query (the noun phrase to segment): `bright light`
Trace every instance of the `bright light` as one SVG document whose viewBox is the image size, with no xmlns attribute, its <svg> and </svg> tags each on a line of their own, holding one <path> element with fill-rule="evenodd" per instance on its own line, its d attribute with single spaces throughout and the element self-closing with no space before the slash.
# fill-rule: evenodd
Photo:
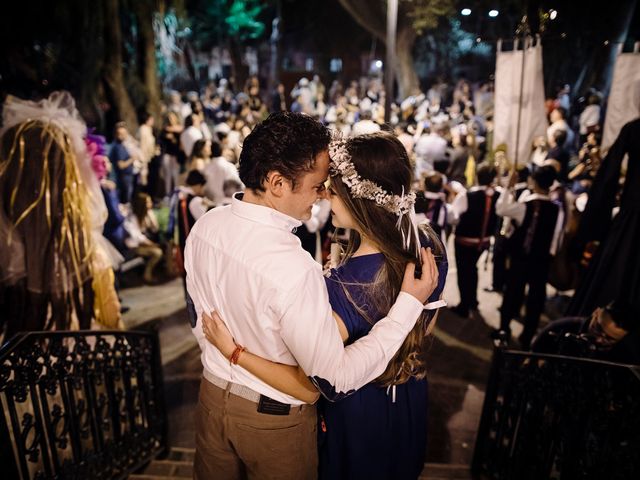
<svg viewBox="0 0 640 480">
<path fill-rule="evenodd" d="M 494 18 L 498 16 L 500 11 L 493 9 L 488 12 L 489 17 Z"/>
<path fill-rule="evenodd" d="M 383 66 L 383 62 L 380 60 L 376 60 L 375 63 L 376 68 L 381 69 Z"/>
<path fill-rule="evenodd" d="M 465 8 L 461 10 L 461 15 L 465 16 L 469 16 L 471 13 L 471 9 L 467 8 Z"/>
<path fill-rule="evenodd" d="M 557 11 L 552 9 L 549 13 L 549 17 L 551 20 L 555 20 L 557 17 L 558 13 Z"/>
</svg>

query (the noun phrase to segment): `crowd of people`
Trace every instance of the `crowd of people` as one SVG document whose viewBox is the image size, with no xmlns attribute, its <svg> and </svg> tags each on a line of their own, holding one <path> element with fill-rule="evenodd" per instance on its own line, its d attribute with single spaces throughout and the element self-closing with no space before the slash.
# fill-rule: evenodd
<svg viewBox="0 0 640 480">
<path fill-rule="evenodd" d="M 527 306 L 522 346 L 528 347 L 544 307 L 547 280 L 560 291 L 574 289 L 580 267 L 558 268 L 558 262 L 568 262 L 569 246 L 602 158 L 599 146 L 601 123 L 601 95 L 591 91 L 581 103 L 571 104 L 567 87 L 559 89 L 557 98 L 548 100 L 549 126 L 545 136 L 534 139 L 530 158 L 515 167 L 505 145 L 493 145 L 493 83 L 473 84 L 461 78 L 454 86 L 438 80 L 424 93 L 393 104 L 389 123 L 384 122 L 384 90 L 379 78 L 364 78 L 344 85 L 336 79 L 327 89 L 317 74 L 310 80 L 302 77 L 288 93 L 280 82 L 269 95 L 254 76 L 237 92 L 225 78 L 207 85 L 201 92 L 167 92 L 160 125 L 147 111 L 140 114 L 138 131 L 132 131 L 122 122 L 116 123 L 111 144 L 98 140 L 100 153 L 92 160 L 108 211 L 103 235 L 113 246 L 110 257 L 116 271 L 123 262 L 137 256 L 145 260 L 143 280 L 151 285 L 181 269 L 185 240 L 196 220 L 212 207 L 229 204 L 234 193 L 243 189 L 237 169 L 244 138 L 272 112 L 289 111 L 307 114 L 345 138 L 387 130 L 393 132 L 405 148 L 413 167 L 417 222 L 428 222 L 445 242 L 453 234 L 461 302 L 451 309 L 464 318 L 477 312 L 477 261 L 486 250 L 493 264 L 493 291 L 506 294 L 502 311 L 502 329 L 508 329 L 510 319 L 519 317 L 521 303 Z M 346 238 L 343 230 L 335 228 L 329 220 L 329 202 L 319 200 L 311 216 L 296 232 L 305 248 L 321 263 L 326 262 L 332 241 Z M 512 258 L 526 242 L 527 258 Z M 584 268 L 593 246 L 589 245 L 581 260 Z M 524 301 L 525 284 L 529 292 Z"/>
<path fill-rule="evenodd" d="M 455 256 L 460 302 L 448 308 L 463 320 L 475 321 L 478 310 L 478 264 L 483 257 L 493 264 L 492 291 L 503 296 L 496 338 L 509 341 L 513 319 L 524 323 L 517 347 L 534 348 L 549 283 L 559 290 L 572 290 L 593 258 L 594 244 L 580 239 L 580 215 L 593 210 L 592 191 L 615 207 L 624 154 L 632 151 L 637 125 L 626 126 L 607 167 L 612 188 L 597 190 L 602 158 L 599 147 L 600 95 L 592 91 L 582 107 L 570 104 L 564 87 L 550 103 L 547 134 L 533 141 L 530 158 L 515 166 L 506 145 L 493 145 L 493 94 L 491 82 L 476 86 L 463 79 L 452 87 L 439 80 L 424 94 L 412 96 L 393 106 L 390 123 L 384 121 L 384 92 L 378 78 L 325 87 L 318 76 L 300 79 L 289 93 L 280 83 L 267 101 L 255 77 L 238 93 L 223 79 L 199 92 L 168 92 L 159 129 L 153 116 L 143 113 L 136 133 L 123 123 L 116 123 L 111 143 L 87 129 L 68 94 L 57 94 L 39 103 L 11 100 L 5 107 L 0 143 L 3 162 L 0 177 L 2 248 L 0 252 L 0 306 L 10 313 L 2 327 L 6 336 L 20 330 L 26 317 L 31 329 L 60 329 L 122 326 L 117 291 L 118 275 L 129 258 L 144 258 L 143 282 L 154 285 L 166 275 L 183 275 L 188 314 L 203 353 L 203 375 L 196 418 L 195 478 L 233 476 L 247 468 L 256 477 L 279 474 L 293 478 L 333 478 L 417 478 L 424 466 L 428 388 L 423 349 L 444 302 L 443 293 L 450 257 Z M 630 311 L 624 300 L 596 311 L 587 328 L 598 332 L 599 345 L 608 349 L 628 336 Z M 619 216 L 628 219 L 630 194 L 624 189 Z M 263 447 L 267 445 L 300 455 L 287 459 Z M 552 349 L 546 336 L 539 349 Z M 231 418 L 234 429 L 220 427 Z"/>
</svg>

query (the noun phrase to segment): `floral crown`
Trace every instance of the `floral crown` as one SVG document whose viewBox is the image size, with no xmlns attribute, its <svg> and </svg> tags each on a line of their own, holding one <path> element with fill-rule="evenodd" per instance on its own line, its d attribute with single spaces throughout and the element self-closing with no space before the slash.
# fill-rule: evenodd
<svg viewBox="0 0 640 480">
<path fill-rule="evenodd" d="M 349 188 L 351 195 L 355 198 L 367 199 L 373 201 L 378 205 L 399 217 L 411 212 L 413 206 L 415 202 L 416 197 L 415 193 L 411 192 L 407 194 L 397 195 L 388 192 L 371 180 L 363 179 L 357 171 L 351 160 L 351 156 L 348 152 L 347 147 L 347 141 L 337 138 L 332 141 L 329 146 L 330 162 L 330 170 L 333 175 L 339 175 L 345 185 Z"/>
</svg>

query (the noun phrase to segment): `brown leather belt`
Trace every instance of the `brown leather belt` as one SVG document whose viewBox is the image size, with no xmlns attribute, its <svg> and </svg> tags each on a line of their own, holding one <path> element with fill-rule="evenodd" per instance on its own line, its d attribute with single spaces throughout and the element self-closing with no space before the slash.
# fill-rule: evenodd
<svg viewBox="0 0 640 480">
<path fill-rule="evenodd" d="M 467 237 L 455 236 L 455 242 L 460 244 L 464 246 L 476 247 L 485 246 L 489 246 L 491 237 L 477 238 L 471 237 Z"/>
</svg>

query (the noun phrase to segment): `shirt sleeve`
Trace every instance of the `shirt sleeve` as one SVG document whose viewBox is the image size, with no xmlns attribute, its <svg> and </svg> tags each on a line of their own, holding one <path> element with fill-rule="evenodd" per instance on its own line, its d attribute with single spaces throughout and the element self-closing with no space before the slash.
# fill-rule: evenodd
<svg viewBox="0 0 640 480">
<path fill-rule="evenodd" d="M 198 219 L 208 211 L 205 205 L 202 197 L 196 195 L 189 203 L 189 210 L 191 214 L 196 221 Z"/>
<path fill-rule="evenodd" d="M 496 203 L 496 213 L 498 216 L 511 218 L 519 225 L 521 225 L 524 219 L 526 212 L 526 204 L 516 201 L 513 195 L 509 189 L 503 189 Z"/>
<path fill-rule="evenodd" d="M 445 204 L 446 214 L 446 218 L 447 224 L 452 225 L 457 225 L 459 222 L 459 215 L 457 211 L 449 204 Z"/>
<path fill-rule="evenodd" d="M 468 207 L 468 200 L 466 190 L 458 193 L 452 202 L 451 206 L 455 211 L 458 218 L 467 211 Z"/>
<path fill-rule="evenodd" d="M 383 373 L 387 365 L 401 345 L 422 312 L 422 304 L 414 297 L 402 291 L 387 316 L 376 323 L 368 334 L 349 346 L 344 346 L 334 319 L 323 277 L 314 270 L 310 270 L 284 302 L 285 307 L 281 320 L 281 337 L 298 363 L 308 376 L 321 378 L 332 385 L 336 392 L 345 392 L 362 387 Z"/>
<path fill-rule="evenodd" d="M 553 257 L 557 253 L 558 247 L 562 238 L 564 221 L 564 213 L 562 208 L 558 207 L 558 214 L 556 224 L 552 241 L 550 249 L 550 253 Z"/>
</svg>

